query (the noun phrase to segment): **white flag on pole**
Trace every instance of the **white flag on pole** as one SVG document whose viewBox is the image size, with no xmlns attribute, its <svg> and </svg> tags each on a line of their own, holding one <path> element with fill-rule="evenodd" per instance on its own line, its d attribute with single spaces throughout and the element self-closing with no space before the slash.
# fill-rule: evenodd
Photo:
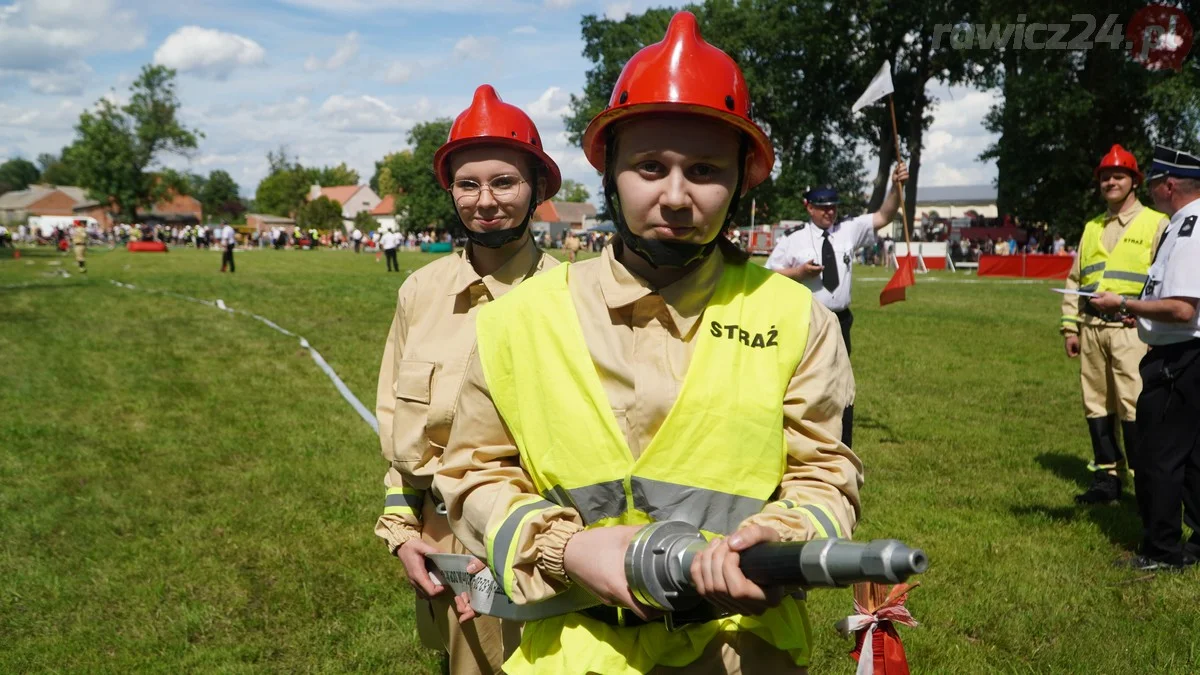
<svg viewBox="0 0 1200 675">
<path fill-rule="evenodd" d="M 864 92 L 853 105 L 852 112 L 856 113 L 863 108 L 876 102 L 894 91 L 890 70 L 890 61 L 885 61 Z"/>
</svg>

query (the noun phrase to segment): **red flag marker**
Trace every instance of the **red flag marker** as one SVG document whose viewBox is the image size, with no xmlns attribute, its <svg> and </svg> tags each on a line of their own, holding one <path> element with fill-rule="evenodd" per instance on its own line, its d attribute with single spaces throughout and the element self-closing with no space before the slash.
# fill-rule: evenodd
<svg viewBox="0 0 1200 675">
<path fill-rule="evenodd" d="M 885 306 L 891 303 L 906 300 L 906 288 L 915 284 L 915 280 L 913 272 L 913 259 L 910 255 L 897 259 L 898 268 L 891 279 L 880 293 L 880 306 Z"/>
</svg>

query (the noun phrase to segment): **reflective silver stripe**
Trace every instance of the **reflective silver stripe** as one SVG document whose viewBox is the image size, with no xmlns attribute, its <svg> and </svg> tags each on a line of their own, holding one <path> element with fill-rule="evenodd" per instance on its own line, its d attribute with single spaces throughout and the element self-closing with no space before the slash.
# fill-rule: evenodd
<svg viewBox="0 0 1200 675">
<path fill-rule="evenodd" d="M 493 536 L 489 551 L 490 557 L 489 562 L 497 577 L 508 592 L 508 574 L 509 554 L 514 544 L 515 539 L 526 516 L 533 511 L 545 509 L 554 506 L 551 502 L 541 499 L 537 499 L 519 507 L 509 514 Z"/>
<path fill-rule="evenodd" d="M 800 508 L 812 517 L 825 531 L 830 539 L 839 538 L 839 529 L 834 522 L 823 510 L 813 505 L 805 505 Z"/>
<path fill-rule="evenodd" d="M 613 480 L 577 488 L 565 490 L 560 486 L 556 486 L 550 491 L 558 498 L 550 497 L 562 506 L 573 506 L 580 514 L 585 523 L 589 525 L 604 519 L 618 516 L 625 512 L 627 504 L 622 480 Z M 559 502 L 565 492 L 569 499 L 569 505 Z"/>
<path fill-rule="evenodd" d="M 1106 271 L 1103 277 L 1106 279 L 1115 279 L 1140 283 L 1145 283 L 1148 279 L 1148 275 L 1130 272 L 1116 271 Z"/>
<path fill-rule="evenodd" d="M 1106 266 L 1106 262 L 1100 262 L 1088 266 L 1088 267 L 1081 269 L 1081 277 L 1099 271 L 1104 270 Z"/>
<path fill-rule="evenodd" d="M 419 513 L 423 502 L 424 494 L 410 494 L 395 493 L 386 495 L 385 502 L 385 507 L 407 507 Z"/>
<path fill-rule="evenodd" d="M 1097 283 L 1089 284 L 1079 287 L 1079 290 L 1089 292 L 1093 292 L 1097 290 L 1099 286 L 1098 281 Z"/>
<path fill-rule="evenodd" d="M 631 482 L 634 507 L 646 513 L 655 521 L 672 520 L 688 522 L 702 530 L 722 534 L 729 534 L 746 518 L 761 511 L 765 502 L 759 499 L 638 477 L 632 477 Z"/>
</svg>

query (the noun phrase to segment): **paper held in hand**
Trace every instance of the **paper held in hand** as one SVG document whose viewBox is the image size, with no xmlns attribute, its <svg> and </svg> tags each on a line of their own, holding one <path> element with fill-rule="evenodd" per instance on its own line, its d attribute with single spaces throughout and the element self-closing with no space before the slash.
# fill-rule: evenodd
<svg viewBox="0 0 1200 675">
<path fill-rule="evenodd" d="M 1067 295 L 1076 295 L 1086 297 L 1098 297 L 1098 293 L 1083 291 L 1074 289 L 1054 288 L 1051 291 Z"/>
<path fill-rule="evenodd" d="M 467 566 L 474 557 L 460 554 L 428 554 L 427 559 L 437 568 L 429 571 L 435 583 L 449 587 L 454 594 L 468 593 L 471 606 L 477 613 L 507 619 L 525 621 L 560 615 L 600 604 L 598 600 L 579 585 L 574 585 L 567 591 L 540 602 L 522 605 L 513 602 L 488 567 L 475 574 L 467 573 Z"/>
</svg>

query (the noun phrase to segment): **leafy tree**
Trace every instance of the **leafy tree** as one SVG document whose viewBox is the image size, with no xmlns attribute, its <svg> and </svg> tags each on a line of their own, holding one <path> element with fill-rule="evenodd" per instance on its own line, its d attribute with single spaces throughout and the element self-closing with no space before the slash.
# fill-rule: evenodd
<svg viewBox="0 0 1200 675">
<path fill-rule="evenodd" d="M 556 199 L 563 201 L 580 203 L 587 202 L 590 197 L 589 191 L 580 183 L 571 179 L 567 179 L 563 181 Z"/>
<path fill-rule="evenodd" d="M 415 125 L 406 138 L 411 149 L 390 154 L 376 164 L 376 171 L 371 183 L 384 194 L 395 194 L 397 226 L 404 231 L 420 230 L 432 227 L 440 229 L 457 226 L 458 218 L 452 200 L 442 188 L 431 170 L 434 153 L 449 134 L 451 119 L 443 118 Z"/>
<path fill-rule="evenodd" d="M 202 203 L 206 214 L 210 214 L 215 218 L 226 220 L 234 219 L 246 210 L 238 195 L 239 189 L 238 185 L 230 175 L 225 170 L 213 170 L 196 194 Z"/>
<path fill-rule="evenodd" d="M 756 203 L 758 223 L 803 214 L 801 194 L 809 187 L 826 182 L 842 190 L 850 209 L 869 206 L 860 197 L 864 184 L 854 147 L 864 145 L 879 153 L 872 207 L 882 202 L 895 155 L 890 118 L 882 106 L 855 116 L 849 109 L 886 58 L 894 64 L 895 96 L 900 133 L 907 142 L 911 175 L 910 193 L 914 198 L 923 132 L 931 121 L 925 85 L 932 80 L 961 81 L 969 69 L 963 54 L 947 43 L 933 47 L 933 25 L 957 21 L 972 9 L 968 0 L 937 0 L 932 3 L 881 3 L 876 0 L 851 0 L 830 12 L 828 3 L 810 0 L 782 3 L 775 0 L 709 0 L 686 8 L 697 14 L 705 38 L 732 56 L 742 69 L 750 89 L 753 117 L 770 135 L 780 165 L 776 175 L 742 199 L 737 221 L 748 224 L 750 208 Z M 581 20 L 585 55 L 593 64 L 586 77 L 583 96 L 573 97 L 565 125 L 576 143 L 590 119 L 605 107 L 624 63 L 643 46 L 661 40 L 674 9 L 653 9 L 616 21 L 587 15 Z"/>
<path fill-rule="evenodd" d="M 262 213 L 285 216 L 295 216 L 305 204 L 312 184 L 318 181 L 318 171 L 301 166 L 297 160 L 289 155 L 286 147 L 281 147 L 276 151 L 269 151 L 267 157 L 269 168 L 269 175 L 261 181 L 257 188 L 255 198 L 255 208 Z"/>
<path fill-rule="evenodd" d="M 350 169 L 344 162 L 335 167 L 325 167 L 320 170 L 316 182 L 323 186 L 333 186 L 358 185 L 360 178 L 356 170 Z"/>
<path fill-rule="evenodd" d="M 336 202 L 325 196 L 321 196 L 301 207 L 296 217 L 297 225 L 304 229 L 316 229 L 320 231 L 328 231 L 342 226 L 342 207 Z"/>
<path fill-rule="evenodd" d="M 38 167 L 28 160 L 21 158 L 13 158 L 0 165 L 0 194 L 10 191 L 21 190 L 38 181 L 40 174 Z"/>
<path fill-rule="evenodd" d="M 353 226 L 361 231 L 365 235 L 372 231 L 379 230 L 379 224 L 377 220 L 366 211 L 359 211 L 353 220 Z"/>
<path fill-rule="evenodd" d="M 43 153 L 38 156 L 37 162 L 41 170 L 41 182 L 53 185 L 75 186 L 79 184 L 79 179 L 77 170 L 63 159 L 67 152 L 68 148 L 64 148 L 60 154 L 48 153 Z"/>
<path fill-rule="evenodd" d="M 183 153 L 196 148 L 199 132 L 185 128 L 178 120 L 179 103 L 175 88 L 175 71 L 162 66 L 146 65 L 131 87 L 130 103 L 119 107 L 109 98 L 100 99 L 93 110 L 82 113 L 76 127 L 77 139 L 64 155 L 64 160 L 77 169 L 80 183 L 93 199 L 114 205 L 116 211 L 129 220 L 135 219 L 137 208 L 148 208 L 165 196 L 172 187 L 149 170 L 162 153 Z"/>
<path fill-rule="evenodd" d="M 1131 59 L 1123 44 L 1126 37 L 1101 23 L 1094 35 L 1095 46 L 1086 50 L 1034 50 L 1014 47 L 1015 38 L 1004 48 L 987 51 L 991 61 L 980 73 L 979 84 L 1000 87 L 1004 95 L 986 117 L 985 126 L 1000 136 L 980 157 L 997 162 L 999 212 L 1016 215 L 1024 222 L 1044 222 L 1071 238 L 1080 235 L 1084 223 L 1103 208 L 1094 184 L 1093 169 L 1112 144 L 1119 143 L 1135 154 L 1143 164 L 1149 162 L 1155 142 L 1195 150 L 1200 149 L 1200 72 L 1189 66 L 1180 72 L 1149 70 Z M 1025 23 L 1062 21 L 1076 10 L 1070 2 L 1035 3 L 1027 1 L 985 4 L 989 24 L 1011 25 L 1023 13 Z M 1106 0 L 1089 6 L 1088 12 L 1101 19 L 1114 14 L 1125 21 L 1145 4 L 1128 0 Z M 1184 9 L 1192 25 L 1200 25 L 1200 5 L 1185 2 Z"/>
</svg>

